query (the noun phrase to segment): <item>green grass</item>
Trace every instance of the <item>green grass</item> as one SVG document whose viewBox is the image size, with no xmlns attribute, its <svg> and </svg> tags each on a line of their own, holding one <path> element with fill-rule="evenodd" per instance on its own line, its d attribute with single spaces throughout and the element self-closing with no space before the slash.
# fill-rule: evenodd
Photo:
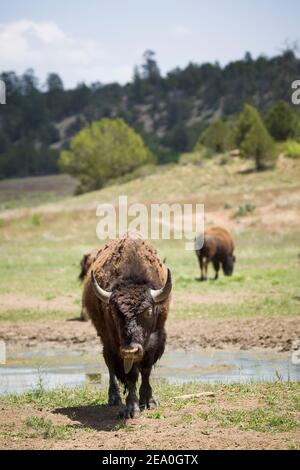
<svg viewBox="0 0 300 470">
<path fill-rule="evenodd" d="M 280 410 L 256 408 L 252 410 L 245 410 L 223 411 L 212 409 L 208 412 L 200 412 L 198 416 L 207 421 L 213 419 L 220 423 L 224 427 L 236 427 L 242 431 L 249 431 L 251 430 L 259 432 L 287 432 L 299 428 L 299 423 L 292 413 L 281 413 Z"/>
<path fill-rule="evenodd" d="M 0 320 L 11 320 L 66 319 L 78 316 L 82 287 L 77 280 L 81 256 L 87 249 L 104 244 L 97 239 L 95 231 L 98 220 L 93 209 L 98 202 L 116 201 L 118 194 L 128 194 L 129 201 L 182 200 L 192 197 L 197 201 L 208 201 L 207 205 L 224 211 L 224 198 L 233 215 L 238 208 L 248 206 L 242 200 L 244 194 L 251 194 L 251 204 L 258 206 L 273 201 L 274 196 L 265 189 L 286 191 L 299 186 L 300 166 L 296 161 L 289 160 L 294 166 L 265 172 L 244 174 L 238 173 L 242 164 L 234 162 L 223 167 L 208 160 L 203 168 L 175 166 L 166 167 L 155 174 L 117 186 L 110 186 L 100 191 L 62 200 L 62 210 L 54 213 L 36 206 L 34 212 L 11 220 L 0 219 L 0 296 L 20 294 L 20 300 L 13 309 L 5 310 L 5 302 L 0 308 Z M 233 316 L 254 316 L 299 315 L 300 311 L 298 276 L 299 272 L 299 234 L 297 230 L 262 230 L 253 226 L 234 234 L 237 260 L 234 276 L 227 278 L 221 273 L 218 282 L 199 283 L 194 279 L 200 275 L 195 253 L 186 251 L 182 241 L 162 241 L 154 242 L 162 259 L 166 257 L 173 276 L 175 299 L 171 318 L 219 318 Z M 74 306 L 74 311 L 51 306 L 51 300 L 58 297 L 67 297 Z M 48 300 L 49 306 L 41 308 L 30 307 L 30 300 Z M 290 205 L 283 194 L 278 203 Z M 22 296 L 26 296 L 28 301 L 22 305 Z M 300 202 L 295 199 L 294 206 L 298 207 Z M 208 296 L 215 301 L 205 301 Z M 210 266 L 209 276 L 214 275 Z M 224 301 L 223 294 L 227 296 Z"/>
<path fill-rule="evenodd" d="M 28 321 L 43 320 L 41 319 L 48 320 L 65 320 L 73 318 L 77 318 L 80 312 L 74 308 L 74 315 L 67 312 L 54 310 L 46 310 L 31 308 L 24 308 L 26 309 L 18 308 L 20 309 L 15 309 L 0 313 L 0 321 L 6 321 L 4 320 L 15 321 Z"/>
<path fill-rule="evenodd" d="M 56 408 L 83 406 L 96 406 L 106 404 L 107 396 L 106 390 L 99 391 L 92 387 L 79 387 L 71 390 L 63 387 L 52 390 L 45 390 L 42 386 L 36 389 L 22 394 L 16 395 L 13 394 L 1 396 L 1 403 L 4 405 L 10 405 L 21 408 L 27 405 L 32 405 L 38 409 L 40 408 L 48 410 Z"/>
<path fill-rule="evenodd" d="M 232 316 L 250 316 L 299 315 L 300 310 L 298 281 L 299 267 L 297 259 L 298 251 L 298 235 L 293 233 L 268 233 L 257 231 L 247 232 L 235 236 L 237 261 L 234 275 L 229 278 L 220 275 L 220 279 L 216 282 L 210 280 L 203 284 L 194 280 L 200 275 L 195 253 L 186 251 L 182 241 L 164 241 L 155 243 L 162 258 L 167 256 L 167 263 L 173 272 L 174 292 L 181 296 L 173 303 L 172 318 L 218 318 Z M 17 303 L 15 308 L 8 311 L 0 307 L 0 320 L 10 319 L 14 320 L 63 319 L 77 316 L 81 293 L 81 286 L 77 279 L 79 268 L 79 261 L 84 251 L 90 247 L 98 245 L 93 230 L 93 220 L 87 222 L 87 227 L 81 230 L 81 225 L 76 226 L 76 221 L 71 218 L 66 221 L 64 216 L 64 220 L 44 221 L 39 225 L 21 228 L 11 227 L 12 238 L 2 240 L 2 261 L 0 265 L 0 295 L 12 294 L 20 290 L 26 297 L 49 300 L 48 309 L 31 308 Z M 51 300 L 61 296 L 73 298 L 74 313 L 51 308 Z M 205 303 L 205 296 L 215 297 L 215 302 Z M 56 235 L 53 241 L 43 235 L 52 233 Z M 68 227 L 71 242 L 65 239 Z M 225 292 L 227 296 L 225 302 L 221 297 Z M 213 274 L 211 267 L 208 275 Z"/>
<path fill-rule="evenodd" d="M 154 381 L 153 387 L 160 400 L 160 405 L 159 409 L 144 412 L 144 416 L 150 420 L 160 420 L 171 419 L 170 425 L 190 425 L 200 419 L 208 425 L 214 427 L 216 423 L 224 427 L 234 427 L 241 431 L 255 431 L 259 433 L 283 433 L 300 429 L 299 416 L 299 404 L 300 384 L 295 382 L 254 383 L 240 384 L 200 384 L 192 383 L 180 385 L 170 385 L 163 381 Z M 11 406 L 15 409 L 31 406 L 32 414 L 24 421 L 27 428 L 35 431 L 44 438 L 59 439 L 67 439 L 72 434 L 72 427 L 64 425 L 55 425 L 48 419 L 35 415 L 34 410 L 51 412 L 61 408 L 84 407 L 97 407 L 106 404 L 106 389 L 99 390 L 90 386 L 71 389 L 61 388 L 50 391 L 40 389 L 19 395 L 8 395 L 0 397 L 3 408 Z M 187 394 L 198 393 L 202 391 L 214 392 L 214 397 L 201 399 L 179 399 L 174 397 Z M 115 430 L 127 432 L 135 429 L 121 421 L 116 424 Z M 4 426 L 1 433 L 13 431 L 13 427 L 9 428 Z M 297 445 L 296 441 L 289 445 Z"/>
</svg>

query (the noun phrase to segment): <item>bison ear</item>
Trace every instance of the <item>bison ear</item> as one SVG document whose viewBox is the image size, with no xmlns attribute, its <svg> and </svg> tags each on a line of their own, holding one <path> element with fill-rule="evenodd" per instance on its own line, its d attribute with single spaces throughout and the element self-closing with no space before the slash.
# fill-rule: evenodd
<svg viewBox="0 0 300 470">
<path fill-rule="evenodd" d="M 108 291 L 106 291 L 100 287 L 95 277 L 93 270 L 91 272 L 92 283 L 95 295 L 96 295 L 98 299 L 102 301 L 104 303 L 108 304 L 112 293 Z"/>
<path fill-rule="evenodd" d="M 160 303 L 165 301 L 168 297 L 170 293 L 172 288 L 172 284 L 171 273 L 169 269 L 168 270 L 167 279 L 165 284 L 163 288 L 162 289 L 154 290 L 150 289 L 152 300 L 156 303 Z"/>
</svg>

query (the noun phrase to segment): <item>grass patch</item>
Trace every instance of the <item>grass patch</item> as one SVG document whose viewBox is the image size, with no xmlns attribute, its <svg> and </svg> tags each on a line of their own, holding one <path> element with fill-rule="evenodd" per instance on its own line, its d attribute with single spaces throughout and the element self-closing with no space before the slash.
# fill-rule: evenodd
<svg viewBox="0 0 300 470">
<path fill-rule="evenodd" d="M 47 310 L 28 308 L 17 308 L 17 309 L 4 312 L 0 312 L 0 321 L 24 321 L 47 320 L 65 320 L 73 318 L 78 316 L 78 311 L 74 310 L 74 314 L 71 314 L 64 311 L 51 310 Z"/>
<path fill-rule="evenodd" d="M 31 405 L 35 407 L 49 410 L 56 408 L 83 406 L 97 406 L 106 404 L 107 398 L 106 390 L 99 391 L 91 387 L 79 387 L 72 390 L 63 387 L 52 390 L 46 390 L 41 388 L 18 395 L 12 394 L 1 396 L 1 402 L 16 407 L 22 407 L 25 405 Z"/>
<path fill-rule="evenodd" d="M 53 424 L 51 420 L 36 416 L 31 416 L 26 419 L 25 424 L 28 428 L 35 429 L 33 430 L 39 431 L 44 439 L 64 440 L 72 436 L 72 430 L 70 426 L 64 425 L 57 425 Z"/>
<path fill-rule="evenodd" d="M 256 208 L 256 206 L 252 204 L 248 203 L 247 204 L 240 206 L 239 207 L 238 211 L 234 213 L 233 217 L 235 218 L 244 217 L 254 212 Z"/>
<path fill-rule="evenodd" d="M 251 430 L 259 432 L 287 432 L 295 429 L 300 426 L 296 419 L 289 414 L 281 413 L 280 410 L 276 410 L 272 409 L 258 409 L 246 411 L 242 410 L 228 411 L 212 413 L 212 416 L 222 423 L 223 426 L 238 426 L 239 430 L 246 431 Z"/>
</svg>

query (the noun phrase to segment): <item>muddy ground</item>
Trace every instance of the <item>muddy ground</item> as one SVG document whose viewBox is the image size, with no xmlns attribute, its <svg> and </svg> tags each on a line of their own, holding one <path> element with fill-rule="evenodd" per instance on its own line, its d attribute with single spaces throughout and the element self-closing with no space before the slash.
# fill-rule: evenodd
<svg viewBox="0 0 300 470">
<path fill-rule="evenodd" d="M 249 318 L 232 318 L 208 320 L 204 319 L 172 320 L 167 324 L 168 337 L 167 344 L 170 349 L 188 349 L 192 350 L 210 347 L 220 349 L 236 347 L 243 350 L 256 348 L 263 349 L 271 349 L 282 352 L 291 350 L 293 341 L 300 338 L 300 323 L 297 317 L 253 317 Z M 90 350 L 91 346 L 100 344 L 91 322 L 81 322 L 77 320 L 36 320 L 34 321 L 1 321 L 0 326 L 0 338 L 4 339 L 9 347 L 34 347 L 40 344 L 44 346 L 48 343 L 54 347 L 64 347 L 76 346 L 77 349 Z"/>
</svg>

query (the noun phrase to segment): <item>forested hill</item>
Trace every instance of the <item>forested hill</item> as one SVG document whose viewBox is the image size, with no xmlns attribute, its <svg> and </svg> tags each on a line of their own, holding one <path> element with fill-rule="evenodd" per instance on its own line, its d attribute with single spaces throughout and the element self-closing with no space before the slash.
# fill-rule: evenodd
<svg viewBox="0 0 300 470">
<path fill-rule="evenodd" d="M 143 65 L 134 69 L 133 81 L 123 86 L 116 83 L 103 85 L 99 82 L 89 86 L 82 84 L 71 90 L 65 90 L 61 78 L 56 74 L 49 74 L 45 86 L 41 88 L 32 69 L 18 77 L 14 72 L 3 72 L 0 77 L 6 83 L 7 95 L 7 104 L 0 106 L 0 177 L 8 177 L 54 173 L 58 171 L 57 160 L 60 148 L 68 146 L 69 139 L 87 123 L 105 117 L 122 117 L 144 137 L 146 143 L 162 163 L 176 158 L 179 152 L 191 150 L 200 132 L 214 118 L 229 117 L 239 112 L 245 102 L 251 103 L 263 113 L 267 110 L 279 99 L 291 103 L 291 83 L 300 77 L 300 59 L 291 51 L 285 51 L 281 55 L 271 58 L 262 56 L 254 60 L 248 52 L 242 60 L 233 62 L 222 68 L 218 63 L 198 65 L 191 62 L 185 69 L 178 68 L 161 77 L 153 51 L 146 51 L 143 57 Z"/>
</svg>

